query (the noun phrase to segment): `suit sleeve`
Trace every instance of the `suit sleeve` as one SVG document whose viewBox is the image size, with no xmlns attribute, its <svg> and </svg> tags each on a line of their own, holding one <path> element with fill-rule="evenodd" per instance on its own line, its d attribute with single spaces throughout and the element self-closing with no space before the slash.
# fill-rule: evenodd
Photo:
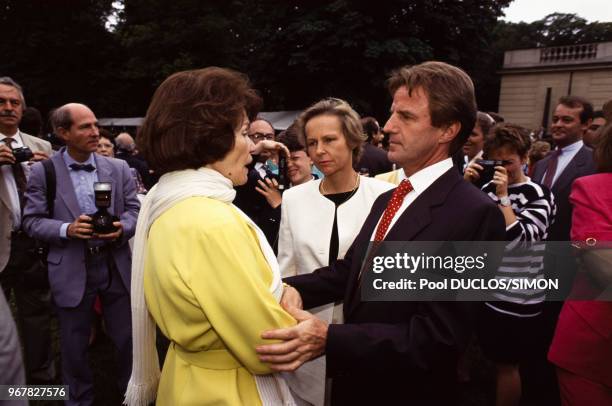
<svg viewBox="0 0 612 406">
<path fill-rule="evenodd" d="M 336 261 L 327 267 L 320 268 L 311 273 L 285 278 L 284 281 L 297 289 L 301 296 L 304 304 L 304 308 L 308 309 L 341 300 L 343 300 L 351 270 L 351 266 L 355 243 L 354 241 L 344 258 Z"/>
<path fill-rule="evenodd" d="M 64 245 L 66 241 L 61 239 L 60 234 L 60 229 L 64 221 L 48 218 L 49 214 L 49 208 L 47 202 L 47 190 L 43 164 L 37 161 L 32 167 L 26 190 L 25 199 L 26 200 L 23 214 L 22 227 L 27 234 L 36 239 L 60 246 Z"/>
<path fill-rule="evenodd" d="M 190 279 L 188 283 L 211 325 L 234 356 L 253 374 L 267 374 L 271 372 L 268 366 L 260 362 L 255 351 L 255 346 L 271 342 L 260 337 L 264 330 L 283 328 L 295 325 L 296 321 L 282 309 L 271 293 L 261 277 L 262 270 L 253 269 L 258 266 L 265 266 L 265 261 L 255 239 L 239 227 L 225 224 L 209 226 L 202 234 L 197 248 L 189 251 L 191 268 Z"/>
<path fill-rule="evenodd" d="M 140 207 L 140 203 L 136 195 L 136 184 L 131 174 L 129 166 L 125 161 L 119 160 L 121 164 L 121 170 L 123 182 L 122 187 L 124 198 L 124 210 L 120 217 L 120 221 L 123 227 L 123 232 L 120 245 L 126 244 L 134 235 L 139 211 Z"/>
</svg>

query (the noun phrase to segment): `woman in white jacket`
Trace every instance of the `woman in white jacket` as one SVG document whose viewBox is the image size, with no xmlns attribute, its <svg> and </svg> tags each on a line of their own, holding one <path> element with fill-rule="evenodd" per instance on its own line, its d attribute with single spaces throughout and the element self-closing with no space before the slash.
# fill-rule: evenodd
<svg viewBox="0 0 612 406">
<path fill-rule="evenodd" d="M 309 273 L 343 257 L 359 231 L 375 199 L 384 192 L 393 188 L 392 184 L 375 179 L 361 176 L 353 169 L 353 163 L 358 161 L 365 138 L 359 116 L 345 101 L 338 99 L 323 99 L 307 109 L 298 119 L 297 126 L 300 137 L 305 144 L 308 155 L 325 177 L 321 180 L 309 181 L 284 192 L 279 236 L 278 259 L 283 277 Z M 325 404 L 325 358 L 321 357 L 303 365 L 290 379 L 290 385 L 295 395 L 309 404 L 318 406 Z M 329 304 L 313 310 L 314 315 L 331 323 L 342 323 L 342 307 Z"/>
</svg>

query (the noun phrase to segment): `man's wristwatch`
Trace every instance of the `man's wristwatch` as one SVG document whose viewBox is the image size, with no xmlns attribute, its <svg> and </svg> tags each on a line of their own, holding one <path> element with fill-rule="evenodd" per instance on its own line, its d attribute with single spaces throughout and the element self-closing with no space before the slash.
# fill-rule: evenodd
<svg viewBox="0 0 612 406">
<path fill-rule="evenodd" d="M 504 196 L 499 198 L 499 204 L 504 207 L 508 207 L 511 206 L 511 202 L 508 196 Z"/>
</svg>

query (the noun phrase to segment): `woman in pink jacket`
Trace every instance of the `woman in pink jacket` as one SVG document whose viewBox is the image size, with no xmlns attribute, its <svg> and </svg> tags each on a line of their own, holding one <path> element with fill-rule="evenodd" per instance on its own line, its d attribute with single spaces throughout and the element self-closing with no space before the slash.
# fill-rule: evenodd
<svg viewBox="0 0 612 406">
<path fill-rule="evenodd" d="M 559 318 L 555 334 L 548 356 L 549 360 L 556 365 L 563 406 L 576 405 L 584 405 L 595 406 L 612 405 L 612 220 L 612 123 L 603 130 L 595 152 L 595 158 L 599 173 L 577 179 L 573 184 L 570 200 L 574 207 L 573 212 L 571 238 L 580 248 L 580 257 L 584 272 L 577 276 L 572 293 L 574 297 L 587 295 L 600 301 L 566 301 Z"/>
</svg>

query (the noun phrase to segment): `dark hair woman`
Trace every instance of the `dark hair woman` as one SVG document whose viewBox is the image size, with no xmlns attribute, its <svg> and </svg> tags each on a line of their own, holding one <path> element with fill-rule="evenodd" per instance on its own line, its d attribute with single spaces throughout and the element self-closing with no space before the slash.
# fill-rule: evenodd
<svg viewBox="0 0 612 406">
<path fill-rule="evenodd" d="M 156 405 L 246 404 L 294 404 L 285 382 L 258 359 L 254 348 L 265 341 L 260 337 L 263 330 L 293 325 L 296 321 L 278 305 L 283 291 L 278 264 L 272 250 L 260 229 L 232 203 L 236 193 L 232 187 L 246 182 L 248 165 L 257 149 L 280 149 L 282 145 L 271 141 L 260 142 L 256 148 L 247 135 L 249 117 L 254 117 L 261 102 L 244 75 L 227 69 L 211 68 L 176 73 L 164 81 L 155 93 L 139 135 L 139 145 L 150 166 L 162 176 L 146 197 L 140 212 L 136 234 L 132 272 L 132 301 L 134 357 L 132 375 L 126 396 L 127 405 L 147 405 L 157 396 Z M 155 323 L 171 342 L 160 378 L 155 345 Z"/>
</svg>

